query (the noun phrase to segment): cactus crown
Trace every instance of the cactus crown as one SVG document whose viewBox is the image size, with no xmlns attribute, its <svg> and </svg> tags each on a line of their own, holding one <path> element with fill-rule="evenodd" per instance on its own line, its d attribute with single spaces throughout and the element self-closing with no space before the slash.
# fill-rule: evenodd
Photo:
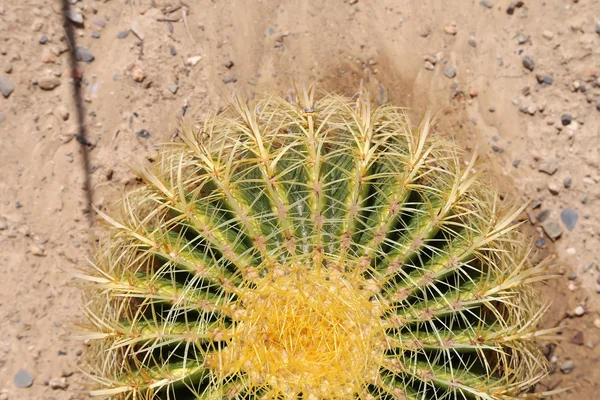
<svg viewBox="0 0 600 400">
<path fill-rule="evenodd" d="M 511 399 L 525 392 L 545 374 L 546 365 L 533 340 L 544 333 L 535 329 L 543 310 L 530 284 L 539 279 L 540 268 L 528 264 L 528 247 L 513 223 L 520 210 L 501 207 L 496 195 L 473 172 L 474 159 L 463 171 L 457 149 L 448 141 L 432 138 L 429 116 L 415 129 L 401 110 L 387 105 L 374 108 L 362 94 L 353 99 L 328 94 L 316 100 L 311 88 L 290 101 L 274 96 L 255 103 L 251 108 L 237 98 L 226 114 L 208 118 L 200 128 L 183 128 L 183 142 L 164 146 L 152 169 L 139 172 L 146 185 L 124 196 L 119 217 L 104 216 L 112 230 L 100 247 L 92 270 L 84 276 L 90 283 L 87 309 L 92 327 L 93 374 L 102 387 L 93 394 L 121 398 L 218 399 L 222 398 L 383 399 Z"/>
</svg>

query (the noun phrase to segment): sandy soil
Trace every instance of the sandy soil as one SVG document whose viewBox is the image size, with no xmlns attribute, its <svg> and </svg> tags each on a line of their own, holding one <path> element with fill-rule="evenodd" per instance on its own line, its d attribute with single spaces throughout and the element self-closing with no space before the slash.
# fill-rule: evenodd
<svg viewBox="0 0 600 400">
<path fill-rule="evenodd" d="M 0 7 L 0 80 L 10 95 L 0 97 L 0 270 L 0 399 L 87 399 L 86 379 L 78 370 L 84 345 L 73 338 L 75 325 L 83 316 L 72 273 L 90 257 L 94 235 L 86 195 L 92 193 L 94 206 L 108 210 L 123 188 L 136 183 L 129 166 L 150 163 L 158 144 L 173 139 L 181 110 L 200 115 L 223 108 L 233 90 L 252 98 L 257 92 L 290 90 L 293 78 L 300 83 L 318 82 L 322 89 L 355 94 L 362 80 L 375 99 L 409 107 L 416 123 L 427 108 L 438 112 L 441 131 L 470 150 L 477 145 L 510 198 L 531 202 L 528 225 L 543 254 L 557 254 L 557 278 L 542 288 L 552 306 L 544 325 L 561 327 L 561 342 L 546 347 L 556 369 L 536 390 L 566 389 L 557 399 L 596 399 L 600 377 L 600 277 L 599 273 L 600 225 L 600 98 L 600 34 L 596 33 L 600 0 L 528 0 L 511 15 L 506 12 L 510 0 L 410 1 L 323 0 L 315 1 L 187 1 L 183 8 L 178 0 L 71 1 L 75 19 L 81 16 L 84 22 L 76 27 L 76 42 L 94 54 L 93 62 L 80 62 L 77 73 L 84 75 L 85 115 L 90 144 L 91 186 L 86 188 L 80 144 L 72 137 L 77 130 L 65 34 L 58 0 L 4 0 Z M 562 235 L 553 243 L 543 229 L 561 229 Z M 28 388 L 18 388 L 15 381 L 30 378 L 34 381 Z M 523 66 L 524 56 L 534 59 L 533 72 Z"/>
</svg>

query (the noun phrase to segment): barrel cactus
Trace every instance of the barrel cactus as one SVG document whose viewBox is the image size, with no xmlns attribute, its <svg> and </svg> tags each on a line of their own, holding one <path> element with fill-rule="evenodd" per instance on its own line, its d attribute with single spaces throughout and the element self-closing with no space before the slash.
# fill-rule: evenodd
<svg viewBox="0 0 600 400">
<path fill-rule="evenodd" d="M 86 310 L 89 317 L 90 373 L 99 386 L 92 394 L 111 398 L 134 399 L 421 399 L 509 399 L 533 396 L 530 389 L 547 371 L 546 361 L 535 342 L 546 333 L 536 327 L 544 309 L 531 284 L 542 278 L 543 266 L 531 264 L 528 245 L 514 222 L 523 208 L 505 206 L 475 170 L 475 159 L 464 166 L 455 144 L 435 136 L 429 115 L 415 128 L 402 110 L 389 105 L 373 106 L 364 94 L 352 98 L 325 94 L 317 97 L 310 88 L 287 100 L 273 95 L 249 105 L 236 98 L 228 111 L 182 127 L 181 141 L 163 146 L 153 166 L 138 173 L 144 184 L 123 196 L 120 211 L 110 216 L 98 211 L 111 228 L 101 241 L 92 267 L 82 277 L 87 280 Z"/>
</svg>

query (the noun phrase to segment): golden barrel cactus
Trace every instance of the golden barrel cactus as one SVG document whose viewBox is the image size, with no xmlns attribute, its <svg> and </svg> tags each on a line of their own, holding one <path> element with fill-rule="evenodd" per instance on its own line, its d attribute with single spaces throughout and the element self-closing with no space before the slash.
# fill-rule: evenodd
<svg viewBox="0 0 600 400">
<path fill-rule="evenodd" d="M 249 105 L 237 98 L 227 112 L 182 129 L 182 142 L 164 145 L 152 169 L 139 172 L 144 185 L 124 196 L 118 216 L 103 215 L 111 231 L 101 242 L 93 267 L 83 276 L 87 281 L 91 374 L 100 385 L 92 394 L 112 398 L 135 399 L 453 399 L 510 399 L 524 396 L 546 372 L 546 362 L 534 340 L 545 333 L 535 328 L 544 310 L 531 284 L 540 278 L 541 266 L 532 266 L 529 260 L 529 246 L 513 222 L 522 209 L 502 207 L 496 194 L 474 173 L 474 159 L 464 168 L 454 144 L 430 134 L 433 124 L 427 116 L 419 127 L 412 127 L 403 111 L 388 105 L 374 107 L 363 94 L 352 98 L 326 94 L 317 99 L 310 88 L 288 101 L 274 95 Z"/>
</svg>

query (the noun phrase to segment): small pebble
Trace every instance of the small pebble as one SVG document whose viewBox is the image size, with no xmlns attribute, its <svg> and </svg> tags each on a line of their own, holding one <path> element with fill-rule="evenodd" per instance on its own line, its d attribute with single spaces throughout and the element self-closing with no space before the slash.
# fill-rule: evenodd
<svg viewBox="0 0 600 400">
<path fill-rule="evenodd" d="M 523 35 L 518 35 L 517 39 L 519 44 L 522 45 L 526 43 L 527 43 L 528 39 L 529 38 Z"/>
<path fill-rule="evenodd" d="M 557 223 L 552 220 L 547 220 L 542 223 L 542 227 L 547 236 L 553 241 L 556 241 L 562 234 L 562 228 Z"/>
<path fill-rule="evenodd" d="M 101 28 L 104 28 L 106 24 L 105 19 L 101 17 L 94 17 L 92 20 L 92 24 L 93 24 Z"/>
<path fill-rule="evenodd" d="M 172 94 L 176 94 L 178 90 L 179 86 L 176 84 L 171 84 L 173 85 L 168 85 L 167 88 Z"/>
<path fill-rule="evenodd" d="M 577 279 L 577 274 L 575 273 L 570 273 L 568 276 L 568 280 L 572 281 Z"/>
<path fill-rule="evenodd" d="M 129 30 L 124 30 L 126 31 L 120 31 L 117 36 L 118 39 L 123 39 L 127 38 L 129 34 Z"/>
<path fill-rule="evenodd" d="M 54 76 L 49 76 L 39 79 L 38 83 L 38 87 L 43 90 L 48 91 L 52 90 L 59 86 L 60 86 L 61 82 L 60 79 Z"/>
<path fill-rule="evenodd" d="M 565 177 L 563 181 L 563 186 L 568 189 L 569 188 L 571 187 L 572 183 L 572 178 L 570 177 Z"/>
<path fill-rule="evenodd" d="M 62 377 L 60 378 L 56 378 L 52 379 L 49 381 L 49 385 L 51 389 L 56 390 L 60 389 L 61 390 L 65 390 L 69 387 L 67 383 L 66 378 Z"/>
<path fill-rule="evenodd" d="M 14 378 L 14 382 L 17 387 L 22 388 L 27 388 L 31 386 L 32 386 L 34 379 L 32 375 L 24 369 L 20 369 L 15 375 Z"/>
<path fill-rule="evenodd" d="M 600 20 L 596 22 L 596 26 L 595 27 L 596 33 L 600 35 Z"/>
<path fill-rule="evenodd" d="M 553 175 L 558 170 L 558 166 L 557 162 L 553 159 L 545 159 L 540 162 L 538 169 L 538 171 L 545 173 L 549 175 Z"/>
<path fill-rule="evenodd" d="M 579 215 L 576 210 L 575 210 L 571 208 L 564 208 L 560 214 L 561 220 L 566 227 L 569 231 L 572 231 L 576 225 L 577 221 L 578 221 Z"/>
<path fill-rule="evenodd" d="M 477 45 L 475 38 L 471 37 L 468 40 L 468 44 L 472 47 L 476 47 Z"/>
<path fill-rule="evenodd" d="M 515 159 L 512 163 L 512 164 L 514 168 L 518 168 L 520 164 L 521 160 L 519 159 Z"/>
<path fill-rule="evenodd" d="M 170 53 L 172 56 L 176 56 L 177 55 L 177 51 L 175 47 L 171 45 L 172 46 L 169 46 Z"/>
<path fill-rule="evenodd" d="M 30 249 L 32 255 L 39 257 L 41 257 L 45 256 L 45 254 L 44 250 L 40 247 L 36 245 L 31 245 L 29 249 Z"/>
<path fill-rule="evenodd" d="M 67 18 L 73 22 L 77 24 L 83 24 L 83 15 L 80 13 L 75 13 L 71 11 L 68 11 L 66 14 Z"/>
<path fill-rule="evenodd" d="M 13 70 L 13 68 L 12 63 L 8 62 L 7 62 L 4 67 L 4 72 L 8 74 L 10 74 Z"/>
<path fill-rule="evenodd" d="M 554 34 L 553 32 L 548 30 L 544 30 L 542 34 L 543 37 L 548 40 L 552 40 L 554 36 Z"/>
<path fill-rule="evenodd" d="M 76 46 L 75 49 L 75 56 L 78 61 L 82 61 L 87 63 L 91 63 L 95 58 L 93 54 L 86 48 L 83 46 Z"/>
<path fill-rule="evenodd" d="M 456 76 L 457 72 L 455 67 L 451 66 L 447 67 L 446 67 L 443 72 L 445 76 L 449 78 L 453 78 Z"/>
<path fill-rule="evenodd" d="M 569 374 L 574 368 L 574 363 L 572 360 L 568 360 L 562 363 L 561 362 L 560 368 L 561 372 L 565 374 Z"/>
<path fill-rule="evenodd" d="M 512 1 L 507 8 L 507 14 L 512 15 L 513 15 L 516 8 L 519 8 L 523 6 L 525 1 L 519 0 L 515 1 Z"/>
<path fill-rule="evenodd" d="M 543 248 L 546 244 L 546 239 L 542 237 L 535 241 L 535 246 L 539 248 Z"/>
<path fill-rule="evenodd" d="M 143 69 L 139 66 L 135 66 L 133 69 L 132 68 L 131 75 L 134 81 L 138 82 L 142 82 L 145 78 L 145 73 Z"/>
<path fill-rule="evenodd" d="M 190 57 L 186 60 L 188 65 L 193 66 L 195 66 L 201 60 L 201 56 L 199 55 L 195 56 Z"/>
<path fill-rule="evenodd" d="M 95 39 L 99 39 L 101 37 L 100 33 L 94 31 L 93 33 L 92 31 L 91 37 Z"/>
<path fill-rule="evenodd" d="M 572 120 L 572 116 L 568 114 L 563 114 L 561 117 L 561 122 L 563 126 L 567 126 L 571 124 Z"/>
<path fill-rule="evenodd" d="M 435 69 L 435 65 L 429 61 L 425 61 L 424 66 L 425 69 L 428 70 L 433 70 Z"/>
<path fill-rule="evenodd" d="M 228 61 L 223 65 L 228 69 L 230 69 L 234 66 L 234 62 L 230 60 Z"/>
<path fill-rule="evenodd" d="M 486 0 L 482 0 L 481 2 L 480 0 L 480 5 L 484 6 L 485 7 L 490 9 L 493 8 L 494 4 L 490 1 Z"/>
<path fill-rule="evenodd" d="M 136 132 L 136 136 L 139 137 L 146 139 L 150 138 L 151 135 L 150 135 L 149 131 L 145 129 L 142 129 Z"/>
<path fill-rule="evenodd" d="M 223 83 L 227 84 L 229 83 L 233 83 L 237 82 L 237 78 L 232 76 L 233 77 L 227 77 L 223 78 Z"/>
<path fill-rule="evenodd" d="M 581 305 L 579 305 L 575 308 L 574 313 L 576 316 L 580 316 L 584 315 L 586 311 L 585 308 Z"/>
<path fill-rule="evenodd" d="M 548 187 L 549 192 L 553 195 L 558 195 L 559 193 L 559 189 L 557 185 L 553 183 L 548 183 L 547 187 Z"/>
<path fill-rule="evenodd" d="M 525 55 L 523 58 L 522 62 L 524 67 L 528 70 L 531 71 L 533 71 L 535 65 L 533 57 L 530 55 Z"/>
<path fill-rule="evenodd" d="M 39 40 L 39 43 L 43 45 L 47 43 L 48 42 L 48 38 L 47 35 L 42 35 Z"/>
<path fill-rule="evenodd" d="M 447 34 L 451 35 L 455 35 L 457 34 L 457 30 L 455 26 L 453 25 L 446 25 L 444 28 L 444 32 Z"/>
<path fill-rule="evenodd" d="M 488 111 L 491 113 L 494 113 L 496 111 L 495 107 L 491 106 L 493 107 L 489 107 Z"/>
<path fill-rule="evenodd" d="M 7 98 L 14 92 L 15 88 L 14 84 L 7 78 L 5 77 L 0 77 L 0 90 L 5 99 L 6 98 Z"/>
</svg>

